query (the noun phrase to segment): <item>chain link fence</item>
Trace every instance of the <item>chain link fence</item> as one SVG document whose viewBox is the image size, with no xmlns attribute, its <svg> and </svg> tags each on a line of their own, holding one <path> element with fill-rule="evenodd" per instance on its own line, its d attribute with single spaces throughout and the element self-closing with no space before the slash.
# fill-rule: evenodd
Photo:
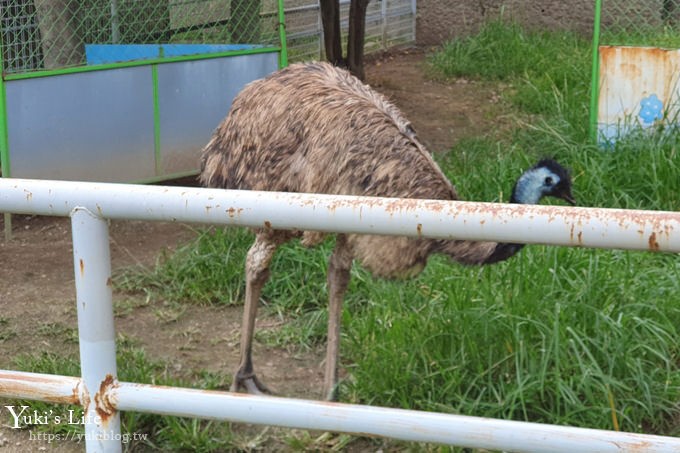
<svg viewBox="0 0 680 453">
<path fill-rule="evenodd" d="M 3 68 L 7 74 L 64 68 L 96 63 L 122 61 L 169 56 L 173 51 L 200 53 L 202 48 L 176 50 L 169 45 L 189 44 L 231 46 L 211 50 L 241 49 L 245 46 L 279 46 L 278 17 L 278 0 L 0 0 L 0 10 Z M 372 0 L 369 4 L 366 19 L 366 53 L 386 49 L 395 45 L 415 42 L 416 0 Z M 284 0 L 289 53 L 292 61 L 323 59 L 323 36 L 318 0 Z M 347 33 L 349 0 L 340 0 L 342 33 Z M 128 45 L 117 50 L 118 54 L 102 57 L 99 53 L 111 51 L 104 46 Z"/>
<path fill-rule="evenodd" d="M 369 53 L 390 48 L 398 45 L 415 43 L 416 0 L 371 0 L 367 6 L 366 21 L 365 52 Z M 285 0 L 285 12 L 289 57 L 290 61 L 318 60 L 324 58 L 323 39 L 323 33 L 318 0 Z M 348 30 L 348 20 L 350 0 L 340 0 L 340 15 L 342 32 L 345 37 Z"/>
<path fill-rule="evenodd" d="M 279 46 L 278 5 L 277 0 L 1 0 L 0 4 L 3 68 L 5 73 L 19 73 L 39 70 L 64 68 L 88 64 L 90 53 L 98 51 L 96 45 L 131 45 L 125 49 L 124 60 L 163 57 L 163 48 L 157 45 L 206 44 L 234 45 L 233 49 L 241 49 L 245 46 Z M 184 48 L 176 52 L 206 53 L 205 48 Z M 211 51 L 230 49 L 225 47 L 211 49 Z"/>
<path fill-rule="evenodd" d="M 602 0 L 601 21 L 601 32 L 600 45 L 626 45 L 668 47 L 680 47 L 680 0 Z"/>
</svg>

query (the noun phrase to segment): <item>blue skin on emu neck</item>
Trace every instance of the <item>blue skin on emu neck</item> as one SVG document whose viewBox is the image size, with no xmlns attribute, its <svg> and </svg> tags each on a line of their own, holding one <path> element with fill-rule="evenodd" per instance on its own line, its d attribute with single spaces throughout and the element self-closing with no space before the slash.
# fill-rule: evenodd
<svg viewBox="0 0 680 453">
<path fill-rule="evenodd" d="M 555 186 L 560 182 L 560 178 L 553 172 L 547 168 L 543 167 L 527 170 L 518 180 L 515 187 L 510 201 L 511 203 L 532 204 L 537 204 L 543 196 L 549 192 L 551 188 Z M 552 184 L 549 186 L 545 184 L 547 178 L 550 178 Z"/>
<path fill-rule="evenodd" d="M 544 167 L 539 167 L 530 169 L 521 175 L 514 188 L 510 201 L 510 203 L 533 204 L 537 204 L 543 196 L 550 192 L 551 188 L 555 187 L 560 182 L 560 178 L 552 171 Z M 483 263 L 489 264 L 505 260 L 519 252 L 524 246 L 524 244 L 507 243 L 499 243 L 492 254 Z M 545 184 L 547 179 L 550 181 L 550 185 Z"/>
</svg>

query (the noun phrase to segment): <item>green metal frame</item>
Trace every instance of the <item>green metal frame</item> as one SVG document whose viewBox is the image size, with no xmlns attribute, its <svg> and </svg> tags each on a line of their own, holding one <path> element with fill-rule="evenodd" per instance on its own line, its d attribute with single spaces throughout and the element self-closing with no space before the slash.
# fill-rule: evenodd
<svg viewBox="0 0 680 453">
<path fill-rule="evenodd" d="M 2 137 L 0 144 L 1 165 L 3 170 L 3 177 L 10 177 L 10 170 L 9 153 L 7 137 L 8 133 L 6 117 L 5 94 L 5 81 L 9 81 L 62 75 L 143 66 L 151 66 L 152 75 L 153 111 L 154 113 L 154 145 L 155 169 L 158 176 L 150 181 L 155 182 L 174 178 L 175 174 L 162 175 L 160 141 L 160 106 L 158 80 L 158 65 L 180 62 L 195 61 L 235 56 L 279 52 L 279 67 L 287 66 L 286 46 L 279 47 L 270 47 L 237 51 L 232 51 L 165 58 L 77 67 L 18 74 L 7 74 L 4 78 L 0 78 L 0 133 Z M 282 23 L 281 28 L 281 36 L 285 39 L 285 31 Z M 188 176 L 182 173 L 179 177 Z M 150 182 L 146 180 L 137 182 Z"/>
<path fill-rule="evenodd" d="M 172 57 L 166 57 L 125 62 L 103 64 L 88 66 L 81 66 L 50 70 L 37 71 L 25 73 L 11 74 L 6 74 L 3 79 L 7 81 L 33 78 L 54 76 L 77 73 L 97 71 L 131 67 L 144 66 L 199 60 L 203 60 L 216 58 L 263 53 L 270 53 L 283 51 L 281 47 L 265 47 L 252 49 L 233 51 L 227 51 L 211 53 Z"/>
<path fill-rule="evenodd" d="M 595 143 L 597 142 L 598 129 L 597 125 L 599 93 L 599 56 L 601 11 L 602 0 L 596 0 L 595 4 L 592 49 L 592 64 L 591 87 L 590 112 L 589 123 L 589 131 L 591 140 Z"/>
<path fill-rule="evenodd" d="M 4 77 L 0 75 L 0 167 L 2 170 L 2 177 L 10 177 L 10 168 L 8 142 L 8 129 L 7 118 L 6 95 L 6 90 Z M 0 60 L 0 70 L 4 75 L 4 60 Z M 2 34 L 0 34 L 0 51 L 4 46 L 2 39 Z"/>
<path fill-rule="evenodd" d="M 161 158 L 161 140 L 160 117 L 160 102 L 159 91 L 158 68 L 157 64 L 151 64 L 152 84 L 153 111 L 154 123 L 154 153 L 155 171 L 156 175 L 160 175 L 162 173 Z"/>
<path fill-rule="evenodd" d="M 160 133 L 157 66 L 162 64 L 210 59 L 244 55 L 279 52 L 279 67 L 282 68 L 288 65 L 285 24 L 284 1 L 278 0 L 279 35 L 280 41 L 280 47 L 266 47 L 234 51 L 228 51 L 172 57 L 164 57 L 152 59 L 87 66 L 72 67 L 53 70 L 47 70 L 13 74 L 4 74 L 0 79 L 0 163 L 3 177 L 11 177 L 11 170 L 8 145 L 8 130 L 5 97 L 6 93 L 5 86 L 6 81 L 56 76 L 69 74 L 143 66 L 151 66 L 153 81 L 154 127 L 156 163 L 156 171 L 160 171 L 160 154 L 159 143 Z M 0 36 L 0 48 L 3 46 Z"/>
<path fill-rule="evenodd" d="M 2 169 L 2 177 L 10 177 L 10 168 L 8 140 L 8 132 L 6 100 L 6 89 L 4 80 L 0 76 L 0 166 Z"/>
<path fill-rule="evenodd" d="M 13 74 L 4 74 L 4 61 L 0 61 L 0 68 L 2 72 L 0 79 L 0 166 L 2 170 L 2 177 L 11 177 L 11 168 L 9 147 L 6 97 L 6 81 L 58 76 L 62 75 L 143 66 L 150 66 L 152 73 L 153 110 L 154 114 L 154 155 L 156 176 L 137 182 L 142 183 L 153 183 L 169 179 L 186 177 L 196 175 L 197 171 L 161 175 L 162 171 L 160 141 L 161 134 L 160 125 L 160 105 L 158 79 L 158 65 L 171 63 L 202 60 L 244 55 L 279 52 L 279 68 L 287 67 L 288 63 L 288 53 L 286 39 L 284 0 L 278 0 L 278 22 L 280 46 L 276 47 L 266 47 L 234 51 L 228 51 L 172 57 L 164 57 L 151 59 L 87 66 L 81 66 Z M 11 237 L 11 217 L 8 213 L 4 215 L 5 235 L 6 240 Z M 0 50 L 3 46 L 2 36 L 0 36 Z"/>
<path fill-rule="evenodd" d="M 0 74 L 0 168 L 2 171 L 1 177 L 11 177 L 10 166 L 8 138 L 7 110 L 6 101 L 6 90 L 4 78 Z M 4 223 L 4 237 L 6 241 L 10 241 L 12 228 L 11 214 L 3 213 Z M 0 68 L 4 74 L 4 61 L 0 61 Z M 0 49 L 3 48 L 2 36 L 0 33 Z"/>
<path fill-rule="evenodd" d="M 279 31 L 280 45 L 281 47 L 280 52 L 279 65 L 280 69 L 284 67 L 288 66 L 287 42 L 285 22 L 284 0 L 278 0 L 278 5 Z"/>
</svg>

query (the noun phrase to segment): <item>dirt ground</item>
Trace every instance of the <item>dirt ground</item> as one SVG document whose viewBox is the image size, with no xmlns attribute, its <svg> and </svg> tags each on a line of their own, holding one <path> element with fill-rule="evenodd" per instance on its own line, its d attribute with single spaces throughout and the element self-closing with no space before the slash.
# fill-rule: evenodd
<svg viewBox="0 0 680 453">
<path fill-rule="evenodd" d="M 11 369 L 11 359 L 21 352 L 51 351 L 60 353 L 77 352 L 74 275 L 69 220 L 62 218 L 14 216 L 13 240 L 0 243 L 0 368 Z M 372 58 L 367 67 L 368 82 L 395 102 L 413 123 L 418 134 L 432 151 L 448 150 L 461 137 L 482 134 L 497 126 L 499 95 L 487 85 L 464 80 L 442 82 L 430 80 L 424 72 L 425 51 L 414 49 Z M 143 347 L 150 357 L 168 362 L 176 371 L 201 369 L 232 372 L 237 365 L 241 307 L 200 307 L 188 304 L 183 315 L 171 320 L 159 315 L 160 302 L 144 300 L 144 296 L 115 293 L 116 331 Z M 301 351 L 271 348 L 261 344 L 255 344 L 254 359 L 259 374 L 279 395 L 318 399 L 321 391 L 323 350 Z M 139 264 L 152 265 L 162 249 L 172 248 L 194 236 L 192 228 L 182 224 L 115 221 L 110 226 L 112 263 L 113 269 Z M 9 416 L 0 411 L 0 451 L 71 451 L 73 445 L 38 445 L 28 440 L 28 432 L 8 429 Z M 274 329 L 282 323 L 279 319 L 259 318 L 258 328 Z M 0 232 L 4 228 L 0 217 Z"/>
</svg>

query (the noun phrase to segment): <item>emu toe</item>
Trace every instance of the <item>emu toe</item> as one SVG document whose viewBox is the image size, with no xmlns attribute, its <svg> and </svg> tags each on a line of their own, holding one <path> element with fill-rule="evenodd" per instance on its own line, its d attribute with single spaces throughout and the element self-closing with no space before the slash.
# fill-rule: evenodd
<svg viewBox="0 0 680 453">
<path fill-rule="evenodd" d="M 250 373 L 246 375 L 237 372 L 234 377 L 230 390 L 232 392 L 240 392 L 243 388 L 248 394 L 261 395 L 272 395 L 273 393 L 269 388 L 260 381 L 254 373 Z"/>
</svg>

